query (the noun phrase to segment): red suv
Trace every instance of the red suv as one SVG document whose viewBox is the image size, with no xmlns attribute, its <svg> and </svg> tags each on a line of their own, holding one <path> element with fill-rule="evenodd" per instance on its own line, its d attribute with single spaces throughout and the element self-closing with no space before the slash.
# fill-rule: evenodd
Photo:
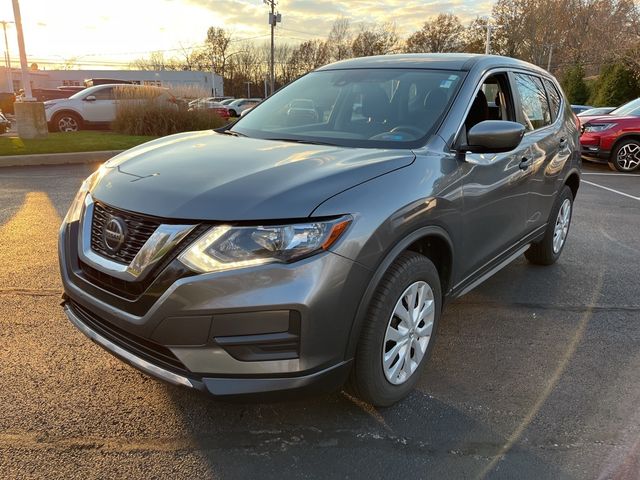
<svg viewBox="0 0 640 480">
<path fill-rule="evenodd" d="M 580 138 L 582 155 L 587 159 L 603 163 L 608 162 L 611 168 L 624 172 L 631 172 L 640 168 L 640 97 L 614 110 L 609 115 L 590 117 L 581 117 L 582 127 L 582 134 Z"/>
</svg>

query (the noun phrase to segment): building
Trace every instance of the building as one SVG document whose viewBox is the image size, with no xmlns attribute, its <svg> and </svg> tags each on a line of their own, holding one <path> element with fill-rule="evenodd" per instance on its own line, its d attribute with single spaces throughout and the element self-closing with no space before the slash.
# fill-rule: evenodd
<svg viewBox="0 0 640 480">
<path fill-rule="evenodd" d="M 169 71 L 165 70 L 159 71 L 135 70 L 29 70 L 32 88 L 55 88 L 59 86 L 84 86 L 84 80 L 94 78 L 105 78 L 130 81 L 139 84 L 169 87 L 185 87 L 199 89 L 208 94 L 219 96 L 224 95 L 222 77 L 211 72 L 193 71 Z M 22 78 L 20 69 L 12 68 L 13 92 L 22 89 Z M 0 91 L 9 91 L 9 80 L 6 67 L 0 67 Z"/>
</svg>

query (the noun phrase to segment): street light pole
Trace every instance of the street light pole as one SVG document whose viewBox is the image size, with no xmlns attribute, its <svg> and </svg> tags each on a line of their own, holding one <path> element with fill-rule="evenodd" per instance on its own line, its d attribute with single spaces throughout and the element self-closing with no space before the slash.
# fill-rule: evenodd
<svg viewBox="0 0 640 480">
<path fill-rule="evenodd" d="M 489 55 L 491 50 L 491 33 L 492 27 L 487 19 L 487 23 L 486 27 L 487 31 L 486 39 L 485 54 Z"/>
<path fill-rule="evenodd" d="M 251 88 L 250 90 L 251 83 L 250 81 L 246 81 L 247 89 L 247 98 L 251 98 Z"/>
<path fill-rule="evenodd" d="M 8 92 L 14 92 L 13 83 L 11 62 L 7 34 L 7 24 L 15 22 L 7 21 L 0 21 L 3 25 L 5 45 L 5 59 L 7 70 Z"/>
<path fill-rule="evenodd" d="M 20 9 L 18 0 L 12 0 L 17 33 L 21 67 L 23 88 L 25 93 L 24 101 L 33 101 L 29 72 L 27 62 L 25 46 L 23 33 L 21 19 Z"/>
<path fill-rule="evenodd" d="M 553 49 L 554 44 L 550 44 L 552 45 L 549 45 L 549 54 L 548 58 L 547 71 L 549 71 L 550 73 L 551 64 Z"/>
</svg>

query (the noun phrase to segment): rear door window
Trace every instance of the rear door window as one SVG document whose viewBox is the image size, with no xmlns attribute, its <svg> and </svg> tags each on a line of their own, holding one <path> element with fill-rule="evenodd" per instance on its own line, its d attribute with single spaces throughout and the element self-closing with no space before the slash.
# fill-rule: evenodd
<svg viewBox="0 0 640 480">
<path fill-rule="evenodd" d="M 528 131 L 532 131 L 546 126 L 552 123 L 551 113 L 545 90 L 540 78 L 536 76 L 527 74 L 515 73 L 515 84 L 516 90 L 520 99 L 521 111 L 521 118 L 520 120 Z"/>
</svg>

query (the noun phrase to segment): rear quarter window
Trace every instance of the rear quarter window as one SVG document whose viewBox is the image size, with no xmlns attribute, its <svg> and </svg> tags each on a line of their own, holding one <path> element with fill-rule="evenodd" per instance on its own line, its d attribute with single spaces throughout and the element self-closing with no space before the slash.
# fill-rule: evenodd
<svg viewBox="0 0 640 480">
<path fill-rule="evenodd" d="M 561 96 L 558 90 L 551 80 L 543 79 L 543 81 L 547 94 L 552 115 L 554 120 L 560 115 L 561 100 Z"/>
</svg>

